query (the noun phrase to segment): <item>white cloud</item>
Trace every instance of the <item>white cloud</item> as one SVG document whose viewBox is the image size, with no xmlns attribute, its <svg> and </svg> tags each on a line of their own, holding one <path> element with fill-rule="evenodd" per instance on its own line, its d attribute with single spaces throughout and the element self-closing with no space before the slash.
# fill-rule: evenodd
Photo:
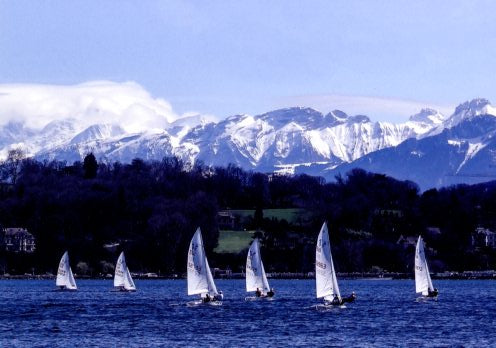
<svg viewBox="0 0 496 348">
<path fill-rule="evenodd" d="M 64 86 L 60 85 L 22 84 L 0 84 L 0 125 L 4 125 L 10 121 L 24 121 L 27 127 L 38 129 L 55 120 L 74 118 L 80 121 L 85 126 L 98 123 L 113 123 L 118 124 L 129 132 L 137 132 L 156 129 L 164 129 L 171 122 L 179 118 L 167 101 L 159 98 L 154 98 L 139 84 L 132 82 L 119 83 L 107 81 L 94 81 L 75 85 Z"/>
<path fill-rule="evenodd" d="M 451 115 L 454 110 L 454 106 L 450 105 L 440 105 L 427 102 L 414 101 L 390 98 L 359 96 L 329 95 L 309 95 L 307 96 L 298 96 L 285 98 L 277 102 L 278 106 L 295 106 L 295 105 L 312 107 L 323 112 L 328 112 L 337 109 L 341 110 L 350 115 L 361 114 L 369 116 L 376 121 L 387 121 L 397 123 L 406 121 L 408 117 L 419 112 L 422 108 L 431 108 L 439 111 L 446 116 Z"/>
</svg>

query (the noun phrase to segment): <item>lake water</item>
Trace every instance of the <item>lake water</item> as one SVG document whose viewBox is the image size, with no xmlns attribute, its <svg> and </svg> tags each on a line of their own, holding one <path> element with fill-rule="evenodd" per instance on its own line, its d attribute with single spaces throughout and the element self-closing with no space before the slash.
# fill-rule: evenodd
<svg viewBox="0 0 496 348">
<path fill-rule="evenodd" d="M 344 307 L 321 312 L 313 307 L 320 302 L 314 298 L 314 280 L 270 280 L 276 291 L 276 298 L 272 301 L 245 301 L 244 280 L 217 280 L 217 287 L 225 293 L 225 300 L 222 306 L 205 306 L 189 307 L 185 304 L 192 299 L 186 295 L 186 282 L 182 280 L 136 280 L 138 291 L 134 293 L 111 292 L 112 280 L 78 280 L 78 292 L 54 292 L 54 281 L 6 280 L 0 282 L 0 347 L 58 346 L 149 347 L 197 347 L 210 346 L 214 347 L 359 346 L 408 346 L 496 346 L 496 282 L 488 280 L 460 281 L 433 281 L 440 292 L 439 300 L 416 301 L 413 280 L 342 280 L 339 285 L 344 296 L 355 290 L 358 297 L 357 301 Z"/>
</svg>

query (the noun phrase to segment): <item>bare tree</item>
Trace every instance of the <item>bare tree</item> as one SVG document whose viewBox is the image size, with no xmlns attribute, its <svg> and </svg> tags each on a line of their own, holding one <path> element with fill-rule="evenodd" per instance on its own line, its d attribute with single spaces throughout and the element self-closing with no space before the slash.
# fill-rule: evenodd
<svg viewBox="0 0 496 348">
<path fill-rule="evenodd" d="M 19 148 L 15 148 L 17 149 L 12 149 L 8 151 L 8 155 L 6 160 L 2 161 L 1 166 L 1 174 L 2 180 L 7 181 L 13 184 L 16 183 L 21 170 L 21 166 L 22 162 L 26 157 L 25 152 Z"/>
</svg>

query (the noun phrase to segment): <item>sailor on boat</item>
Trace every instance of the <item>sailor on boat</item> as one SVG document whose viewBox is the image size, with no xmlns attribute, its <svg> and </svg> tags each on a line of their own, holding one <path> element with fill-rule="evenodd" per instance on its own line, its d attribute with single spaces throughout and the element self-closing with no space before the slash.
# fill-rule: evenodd
<svg viewBox="0 0 496 348">
<path fill-rule="evenodd" d="M 257 288 L 255 293 L 256 297 L 262 297 L 262 293 L 260 289 L 258 288 Z"/>
<path fill-rule="evenodd" d="M 434 297 L 438 296 L 438 290 L 439 289 L 435 288 L 432 290 L 428 289 L 428 293 L 427 297 Z"/>
<path fill-rule="evenodd" d="M 121 252 L 118 259 L 116 263 L 114 279 L 114 288 L 119 291 L 124 292 L 129 292 L 136 291 L 136 287 L 132 278 L 125 259 L 124 252 Z"/>
<path fill-rule="evenodd" d="M 337 295 L 334 295 L 334 297 L 330 304 L 333 305 L 341 305 L 343 303 L 342 300 L 341 301 Z"/>
<path fill-rule="evenodd" d="M 352 292 L 352 294 L 350 296 L 342 298 L 342 303 L 351 303 L 355 301 L 356 300 L 356 296 L 355 292 Z"/>
<path fill-rule="evenodd" d="M 57 273 L 56 286 L 61 290 L 77 290 L 77 288 L 71 268 L 69 264 L 69 258 L 67 250 L 63 255 L 60 261 Z"/>
<path fill-rule="evenodd" d="M 351 303 L 357 298 L 354 292 L 348 297 L 342 298 L 340 293 L 335 269 L 332 258 L 328 229 L 326 223 L 324 223 L 317 238 L 315 267 L 316 267 L 315 276 L 316 274 L 316 294 L 317 298 L 324 298 L 324 306 L 339 306 L 345 303 Z"/>
<path fill-rule="evenodd" d="M 252 243 L 248 251 L 246 265 L 246 292 L 255 292 L 255 298 L 269 298 L 274 296 L 274 292 L 272 288 L 270 288 L 267 277 L 261 257 L 260 250 L 260 241 L 256 238 Z"/>
<path fill-rule="evenodd" d="M 433 287 L 433 286 L 425 253 L 423 240 L 421 236 L 419 236 L 416 247 L 414 263 L 415 265 L 414 273 L 415 272 L 415 288 L 416 293 L 419 293 L 426 298 L 436 298 L 438 295 L 438 289 Z"/>
<path fill-rule="evenodd" d="M 213 301 L 222 301 L 223 299 L 223 293 L 224 292 L 220 291 L 218 293 L 213 296 Z"/>
<path fill-rule="evenodd" d="M 203 242 L 200 229 L 199 227 L 191 240 L 188 253 L 187 266 L 187 273 L 188 295 L 200 295 L 200 303 L 221 302 L 223 298 L 222 292 L 217 290 L 213 278 L 205 253 Z"/>
</svg>

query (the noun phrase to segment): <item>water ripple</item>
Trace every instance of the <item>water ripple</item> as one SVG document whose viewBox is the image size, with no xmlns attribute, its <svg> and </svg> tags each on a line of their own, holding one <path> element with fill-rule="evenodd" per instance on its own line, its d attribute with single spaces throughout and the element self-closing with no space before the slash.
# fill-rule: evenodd
<svg viewBox="0 0 496 348">
<path fill-rule="evenodd" d="M 47 346 L 102 347 L 185 347 L 240 347 L 332 346 L 337 347 L 373 347 L 396 346 L 414 347 L 431 346 L 441 347 L 496 346 L 496 332 L 492 329 L 496 323 L 496 284 L 491 281 L 436 281 L 441 293 L 438 300 L 418 301 L 413 294 L 413 281 L 341 281 L 342 292 L 346 294 L 354 290 L 358 295 L 357 302 L 346 307 L 322 310 L 315 307 L 319 302 L 314 297 L 314 282 L 307 280 L 275 280 L 271 283 L 277 290 L 274 301 L 245 301 L 244 282 L 239 280 L 218 281 L 218 287 L 224 291 L 226 297 L 222 306 L 186 306 L 193 299 L 185 295 L 186 281 L 153 280 L 137 282 L 138 291 L 134 293 L 121 293 L 109 291 L 112 285 L 111 281 L 86 280 L 78 282 L 79 292 L 53 292 L 54 284 L 49 281 L 0 281 L 0 347 Z"/>
</svg>

